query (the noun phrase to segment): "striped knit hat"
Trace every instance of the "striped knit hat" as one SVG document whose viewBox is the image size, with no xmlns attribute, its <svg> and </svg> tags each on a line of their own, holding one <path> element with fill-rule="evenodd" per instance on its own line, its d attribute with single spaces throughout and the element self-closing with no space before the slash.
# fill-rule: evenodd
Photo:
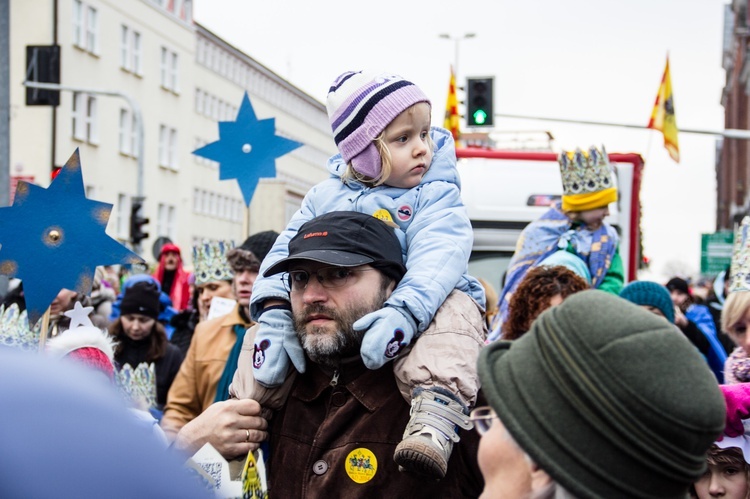
<svg viewBox="0 0 750 499">
<path fill-rule="evenodd" d="M 430 104 L 429 99 L 415 84 L 395 75 L 366 73 L 361 71 L 355 72 L 349 71 L 339 76 L 330 87 L 327 99 L 327 110 L 334 135 L 334 139 L 345 162 L 350 163 L 355 171 L 370 178 L 377 178 L 381 171 L 381 159 L 373 141 L 398 115 L 416 103 L 423 102 Z"/>
</svg>

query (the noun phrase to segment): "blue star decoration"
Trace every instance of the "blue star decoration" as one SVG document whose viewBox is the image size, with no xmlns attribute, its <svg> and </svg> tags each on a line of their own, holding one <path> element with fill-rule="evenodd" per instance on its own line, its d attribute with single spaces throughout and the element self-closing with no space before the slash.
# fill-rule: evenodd
<svg viewBox="0 0 750 499">
<path fill-rule="evenodd" d="M 0 208 L 0 274 L 21 279 L 24 286 L 24 294 L 30 324 L 35 324 L 49 306 L 61 289 L 66 288 L 88 295 L 91 291 L 96 265 L 131 264 L 144 262 L 139 256 L 105 233 L 112 205 L 87 199 L 85 193 L 79 153 L 77 148 L 49 187 L 45 188 L 19 181 L 12 206 Z"/>
<path fill-rule="evenodd" d="M 303 145 L 302 143 L 275 135 L 275 118 L 258 120 L 247 94 L 245 92 L 236 120 L 219 122 L 219 140 L 206 145 L 193 151 L 194 154 L 220 163 L 220 180 L 237 179 L 246 205 L 249 206 L 260 178 L 272 178 L 276 176 L 275 159 L 280 157 Z"/>
</svg>

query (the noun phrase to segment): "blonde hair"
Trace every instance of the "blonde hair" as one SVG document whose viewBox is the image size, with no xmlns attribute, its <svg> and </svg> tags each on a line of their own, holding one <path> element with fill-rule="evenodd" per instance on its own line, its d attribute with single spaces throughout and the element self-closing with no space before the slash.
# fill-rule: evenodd
<svg viewBox="0 0 750 499">
<path fill-rule="evenodd" d="M 737 343 L 734 331 L 734 326 L 741 321 L 747 311 L 750 307 L 750 291 L 734 291 L 729 294 L 726 299 L 721 314 L 721 327 L 723 331 L 727 333 L 734 342 Z"/>
<path fill-rule="evenodd" d="M 385 134 L 385 128 L 373 140 L 375 146 L 381 158 L 381 170 L 379 175 L 375 179 L 355 171 L 350 161 L 345 171 L 341 178 L 343 182 L 350 180 L 354 180 L 364 184 L 370 187 L 374 187 L 385 184 L 391 174 L 392 168 L 392 158 L 384 138 Z M 403 111 L 399 114 L 408 113 L 413 113 L 417 105 L 427 102 L 418 102 Z M 435 145 L 429 132 L 427 138 L 428 147 L 432 150 L 434 150 Z M 428 171 L 431 165 L 427 165 Z"/>
</svg>

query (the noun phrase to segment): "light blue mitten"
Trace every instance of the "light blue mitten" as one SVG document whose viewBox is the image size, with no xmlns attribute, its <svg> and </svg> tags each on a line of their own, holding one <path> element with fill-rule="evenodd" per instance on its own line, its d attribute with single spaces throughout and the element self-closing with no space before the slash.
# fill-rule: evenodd
<svg viewBox="0 0 750 499">
<path fill-rule="evenodd" d="M 370 369 L 377 369 L 381 367 L 387 362 L 396 358 L 402 349 L 410 344 L 416 331 L 416 322 L 408 311 L 402 310 L 396 307 L 386 306 L 361 318 L 353 324 L 353 329 L 357 331 L 365 331 L 360 351 L 365 364 Z"/>
<path fill-rule="evenodd" d="M 253 373 L 256 380 L 265 387 L 271 388 L 281 385 L 286 378 L 292 363 L 299 372 L 305 372 L 305 360 L 304 353 L 294 329 L 291 311 L 279 308 L 273 308 L 262 313 L 258 321 L 260 325 L 255 338 L 253 358 Z"/>
</svg>

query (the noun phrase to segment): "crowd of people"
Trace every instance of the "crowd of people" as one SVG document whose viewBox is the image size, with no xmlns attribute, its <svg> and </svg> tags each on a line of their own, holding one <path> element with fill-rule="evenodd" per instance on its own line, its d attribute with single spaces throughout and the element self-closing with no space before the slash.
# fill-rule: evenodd
<svg viewBox="0 0 750 499">
<path fill-rule="evenodd" d="M 269 495 L 276 497 L 402 497 L 615 498 L 750 497 L 750 217 L 740 225 L 731 267 L 708 286 L 677 275 L 665 282 L 625 281 L 617 231 L 606 220 L 609 205 L 618 199 L 604 147 L 562 152 L 559 158 L 564 196 L 524 230 L 500 290 L 467 271 L 473 232 L 461 202 L 453 139 L 447 131 L 431 126 L 431 102 L 416 85 L 398 76 L 346 71 L 330 87 L 327 108 L 339 153 L 329 160 L 330 178 L 311 189 L 283 232 L 254 233 L 238 247 L 228 241 L 204 241 L 193 248 L 192 273 L 185 268 L 178 245 L 164 244 L 153 273 L 118 277 L 101 267 L 91 298 L 63 289 L 51 306 L 47 356 L 65 359 L 92 374 L 82 382 L 82 370 L 54 380 L 55 391 L 75 400 L 67 406 L 54 442 L 70 447 L 66 435 L 75 435 L 92 471 L 100 469 L 92 457 L 107 429 L 129 436 L 116 440 L 123 457 L 148 452 L 148 470 L 133 459 L 117 465 L 133 482 L 121 484 L 111 470 L 75 489 L 86 473 L 63 461 L 50 476 L 64 497 L 85 490 L 98 497 L 108 485 L 143 496 L 200 496 L 205 492 L 194 478 L 172 466 L 210 443 L 226 460 L 242 463 L 250 452 L 264 457 Z M 121 407 L 136 416 L 98 421 L 88 434 L 77 419 L 115 411 L 111 396 L 99 396 L 103 384 L 123 388 L 130 396 Z M 0 484 L 0 495 L 33 496 L 47 490 L 30 478 L 27 483 Z M 35 456 L 18 438 L 9 438 L 0 455 Z M 16 314 L 0 314 L 0 332 L 19 333 Z M 50 387 L 31 375 L 23 386 L 27 393 L 48 394 Z M 20 284 L 5 297 L 3 310 L 24 305 Z M 15 411 L 0 411 L 0 429 L 19 424 Z M 0 382 L 2 400 L 23 400 L 17 391 Z M 46 365 L 63 373 L 74 366 Z M 42 401 L 32 411 L 50 410 Z M 32 473 L 19 467 L 18 478 Z"/>
</svg>

